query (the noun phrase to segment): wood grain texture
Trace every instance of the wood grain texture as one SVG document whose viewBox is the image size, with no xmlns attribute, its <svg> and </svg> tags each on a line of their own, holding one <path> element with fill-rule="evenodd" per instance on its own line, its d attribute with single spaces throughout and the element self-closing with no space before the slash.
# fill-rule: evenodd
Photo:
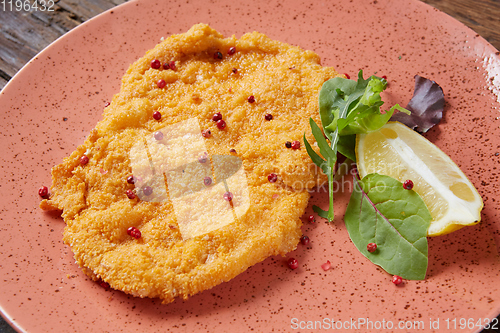
<svg viewBox="0 0 500 333">
<path fill-rule="evenodd" d="M 82 23 L 108 9 L 127 1 L 125 0 L 57 0 L 55 4 L 53 12 L 46 11 L 34 10 L 28 12 L 24 11 L 8 10 L 4 11 L 0 7 L 0 89 L 2 89 L 11 78 L 34 56 L 59 37 Z"/>
<path fill-rule="evenodd" d="M 453 17 L 467 26 L 484 38 L 498 50 L 500 50 L 500 0 L 457 0 L 453 1 L 447 0 L 420 0 L 442 11 Z"/>
</svg>

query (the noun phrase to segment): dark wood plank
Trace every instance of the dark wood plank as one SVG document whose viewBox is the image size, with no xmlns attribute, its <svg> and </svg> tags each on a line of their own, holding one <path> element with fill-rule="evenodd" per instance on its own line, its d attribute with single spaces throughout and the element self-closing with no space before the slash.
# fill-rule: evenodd
<svg viewBox="0 0 500 333">
<path fill-rule="evenodd" d="M 45 47 L 62 35 L 80 24 L 106 10 L 122 3 L 126 2 L 126 0 L 57 0 L 53 12 L 34 10 L 30 12 L 11 10 L 1 12 L 0 29 L 0 90 L 4 87 L 9 80 L 32 58 Z"/>
<path fill-rule="evenodd" d="M 498 50 L 500 50 L 500 1 L 496 0 L 439 0 L 420 0 L 444 12 L 458 20 L 476 32 L 484 38 Z"/>
</svg>

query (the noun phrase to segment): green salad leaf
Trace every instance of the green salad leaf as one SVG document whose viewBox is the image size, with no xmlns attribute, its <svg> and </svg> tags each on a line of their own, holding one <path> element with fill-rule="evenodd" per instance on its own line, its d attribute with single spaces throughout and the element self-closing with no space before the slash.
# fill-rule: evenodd
<svg viewBox="0 0 500 333">
<path fill-rule="evenodd" d="M 428 262 L 427 230 L 430 224 L 431 216 L 424 202 L 416 192 L 404 189 L 402 183 L 391 177 L 373 173 L 366 176 L 361 180 L 354 179 L 354 189 L 344 219 L 349 236 L 359 251 L 371 261 L 380 266 L 390 274 L 398 275 L 405 279 L 414 280 L 421 280 L 425 278 Z M 366 246 L 370 243 L 374 243 L 378 246 L 375 252 L 369 253 Z"/>
<path fill-rule="evenodd" d="M 360 70 L 357 81 L 338 77 L 332 78 L 324 83 L 319 95 L 319 109 L 323 132 L 311 117 L 310 122 L 313 136 L 316 140 L 321 156 L 313 149 L 304 134 L 304 143 L 307 151 L 313 162 L 320 167 L 328 177 L 329 187 L 329 210 L 325 211 L 318 207 L 313 207 L 314 211 L 331 222 L 334 218 L 333 203 L 333 186 L 335 166 L 338 152 L 355 162 L 355 135 L 375 131 L 379 129 L 388 122 L 396 109 L 409 114 L 410 112 L 397 104 L 385 112 L 381 112 L 380 108 L 384 103 L 381 99 L 380 94 L 386 87 L 388 83 L 385 79 L 373 76 L 365 80 Z"/>
<path fill-rule="evenodd" d="M 380 107 L 385 103 L 381 100 L 380 93 L 386 89 L 388 83 L 385 79 L 373 76 L 367 79 L 363 79 L 363 71 L 358 72 L 358 80 L 356 81 L 339 77 L 332 78 L 324 83 L 319 95 L 319 105 L 321 121 L 324 127 L 325 133 L 329 139 L 333 139 L 333 134 L 337 131 L 340 136 L 371 132 L 379 129 L 388 122 L 396 109 L 409 114 L 409 112 L 397 104 L 385 113 L 381 112 Z"/>
<path fill-rule="evenodd" d="M 355 147 L 356 143 L 356 135 L 354 134 L 352 135 L 348 135 L 340 136 L 337 145 L 338 152 L 343 155 L 349 159 L 353 161 L 356 161 Z"/>
</svg>

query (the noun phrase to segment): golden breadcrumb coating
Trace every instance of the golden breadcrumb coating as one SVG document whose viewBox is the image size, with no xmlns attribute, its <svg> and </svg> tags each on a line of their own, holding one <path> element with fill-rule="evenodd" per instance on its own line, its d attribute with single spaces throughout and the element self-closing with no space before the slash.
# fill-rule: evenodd
<svg viewBox="0 0 500 333">
<path fill-rule="evenodd" d="M 160 297 L 166 304 L 179 296 L 185 298 L 229 280 L 271 255 L 283 255 L 295 249 L 301 235 L 301 219 L 309 198 L 308 190 L 325 180 L 312 163 L 303 145 L 303 134 L 313 143 L 308 121 L 311 116 L 319 123 L 318 94 L 323 82 L 338 75 L 334 69 L 320 66 L 316 53 L 275 41 L 255 31 L 239 38 L 225 38 L 207 25 L 197 24 L 186 33 L 169 37 L 132 64 L 123 78 L 121 89 L 104 112 L 103 118 L 81 146 L 52 170 L 51 197 L 39 205 L 46 210 L 60 209 L 65 222 L 64 242 L 70 246 L 78 263 L 90 277 L 108 282 L 112 288 L 140 297 Z M 152 68 L 151 62 L 156 59 L 163 63 L 175 62 L 175 69 Z M 211 118 L 217 112 L 221 113 L 227 127 L 220 130 Z M 285 141 L 301 141 L 300 149 L 285 148 Z M 141 237 L 137 239 L 126 233 L 130 226 L 141 231 Z M 279 177 L 274 184 L 267 179 L 272 172 Z M 79 160 L 84 154 L 90 159 L 83 166 Z M 223 198 L 228 191 L 234 196 L 232 202 Z M 126 181 L 132 174 L 136 176 L 134 185 Z M 206 160 L 200 162 L 199 153 L 207 152 Z M 160 121 L 153 118 L 154 111 L 161 112 Z M 213 182 L 209 185 L 201 184 L 207 176 Z M 153 194 L 147 196 L 145 186 L 151 186 Z M 209 129 L 210 137 L 201 136 L 201 131 Z M 158 80 L 165 80 L 165 87 L 159 88 Z M 135 198 L 128 198 L 126 191 L 131 190 Z M 237 50 L 234 54 L 227 54 L 232 46 Z M 265 114 L 272 114 L 272 120 L 265 120 Z M 252 104 L 248 99 L 251 95 L 255 100 Z"/>
</svg>

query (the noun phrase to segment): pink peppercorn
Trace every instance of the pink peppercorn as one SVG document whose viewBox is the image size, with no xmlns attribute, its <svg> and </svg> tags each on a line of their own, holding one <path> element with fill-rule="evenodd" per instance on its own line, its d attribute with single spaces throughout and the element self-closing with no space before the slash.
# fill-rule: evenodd
<svg viewBox="0 0 500 333">
<path fill-rule="evenodd" d="M 162 117 L 160 112 L 159 111 L 155 111 L 153 114 L 153 118 L 156 120 L 160 120 L 161 118 Z"/>
<path fill-rule="evenodd" d="M 100 286 L 107 290 L 111 288 L 110 287 L 109 283 L 102 281 L 100 282 Z"/>
<path fill-rule="evenodd" d="M 327 262 L 321 265 L 321 266 L 324 271 L 328 271 L 331 267 L 331 265 L 330 261 L 327 261 Z"/>
<path fill-rule="evenodd" d="M 204 185 L 208 186 L 211 185 L 212 181 L 211 177 L 205 177 L 204 180 Z"/>
<path fill-rule="evenodd" d="M 132 226 L 127 229 L 127 234 L 132 237 L 136 239 L 137 239 L 141 238 L 141 234 L 140 230 L 135 227 Z"/>
<path fill-rule="evenodd" d="M 219 111 L 218 113 L 216 113 L 212 116 L 212 120 L 215 122 L 216 122 L 222 119 L 222 115 Z"/>
<path fill-rule="evenodd" d="M 248 102 L 250 103 L 254 103 L 255 101 L 255 97 L 252 95 L 248 97 Z"/>
<path fill-rule="evenodd" d="M 297 269 L 299 265 L 298 262 L 295 258 L 289 258 L 287 262 L 289 268 L 293 270 Z"/>
<path fill-rule="evenodd" d="M 222 53 L 218 51 L 219 52 L 215 52 L 213 56 L 215 60 L 216 59 L 223 59 L 223 57 Z"/>
<path fill-rule="evenodd" d="M 269 121 L 273 119 L 273 118 L 272 114 L 269 114 L 269 113 L 265 115 L 265 120 Z"/>
<path fill-rule="evenodd" d="M 80 164 L 82 165 L 86 165 L 89 161 L 89 160 L 88 156 L 84 155 L 80 158 Z"/>
<path fill-rule="evenodd" d="M 371 243 L 367 244 L 367 251 L 371 253 L 375 252 L 377 248 L 377 245 L 374 243 Z"/>
<path fill-rule="evenodd" d="M 133 175 L 129 175 L 131 176 L 127 177 L 127 183 L 132 184 L 134 184 L 136 180 L 134 176 Z"/>
<path fill-rule="evenodd" d="M 223 198 L 227 201 L 232 201 L 233 199 L 233 194 L 230 192 L 226 192 L 225 194 L 224 192 Z"/>
<path fill-rule="evenodd" d="M 147 196 L 151 195 L 153 193 L 153 189 L 149 186 L 145 186 L 142 190 L 143 190 L 143 193 Z"/>
<path fill-rule="evenodd" d="M 309 215 L 308 218 L 308 222 L 311 223 L 315 223 L 315 219 L 314 215 Z"/>
<path fill-rule="evenodd" d="M 306 245 L 308 245 L 310 241 L 309 237 L 305 235 L 304 235 L 302 236 L 301 236 L 300 240 L 301 244 Z"/>
<path fill-rule="evenodd" d="M 402 277 L 395 275 L 394 275 L 392 279 L 392 283 L 395 283 L 393 284 L 398 285 L 402 283 Z"/>
<path fill-rule="evenodd" d="M 223 129 L 226 127 L 226 122 L 223 120 L 221 119 L 217 121 L 216 124 L 218 128 L 222 130 Z"/>
<path fill-rule="evenodd" d="M 166 85 L 166 81 L 162 79 L 161 79 L 157 81 L 157 85 L 159 89 L 160 87 L 160 89 L 165 87 Z"/>
<path fill-rule="evenodd" d="M 97 283 L 103 288 L 107 290 L 111 288 L 110 287 L 109 283 L 106 282 L 102 280 L 98 280 Z"/>
<path fill-rule="evenodd" d="M 405 180 L 403 184 L 403 188 L 407 190 L 412 190 L 414 186 L 414 183 L 410 180 Z"/>
<path fill-rule="evenodd" d="M 47 198 L 49 193 L 49 190 L 47 186 L 43 186 L 39 188 L 38 192 L 39 196 L 43 198 Z"/>
<path fill-rule="evenodd" d="M 231 55 L 235 54 L 236 50 L 236 49 L 234 46 L 229 48 L 227 53 L 229 54 L 227 55 Z"/>
<path fill-rule="evenodd" d="M 206 138 L 209 138 L 211 135 L 211 131 L 208 129 L 202 131 L 202 136 Z"/>
<path fill-rule="evenodd" d="M 153 61 L 152 59 L 150 66 L 151 64 L 151 68 L 155 69 L 159 69 L 161 67 L 161 63 L 158 59 L 154 59 Z"/>
<path fill-rule="evenodd" d="M 299 149 L 300 147 L 300 141 L 296 141 L 298 140 L 294 141 L 291 144 L 291 148 L 294 149 Z"/>
<path fill-rule="evenodd" d="M 127 191 L 126 189 L 126 194 L 129 199 L 135 199 L 136 197 L 135 193 L 132 190 L 128 189 Z"/>
<path fill-rule="evenodd" d="M 160 141 L 162 140 L 164 136 L 162 132 L 160 131 L 158 131 L 154 133 L 154 136 L 155 140 Z"/>
<path fill-rule="evenodd" d="M 350 75 L 346 73 L 344 73 L 345 77 L 348 79 L 350 79 Z"/>
<path fill-rule="evenodd" d="M 272 173 L 268 175 L 268 180 L 270 183 L 274 183 L 276 182 L 278 178 L 276 174 Z"/>
<path fill-rule="evenodd" d="M 208 156 L 206 152 L 203 155 L 198 158 L 198 161 L 201 163 L 206 163 L 208 160 Z"/>
<path fill-rule="evenodd" d="M 177 69 L 176 66 L 175 61 L 170 61 L 169 63 L 169 67 L 171 70 L 175 70 Z"/>
</svg>

